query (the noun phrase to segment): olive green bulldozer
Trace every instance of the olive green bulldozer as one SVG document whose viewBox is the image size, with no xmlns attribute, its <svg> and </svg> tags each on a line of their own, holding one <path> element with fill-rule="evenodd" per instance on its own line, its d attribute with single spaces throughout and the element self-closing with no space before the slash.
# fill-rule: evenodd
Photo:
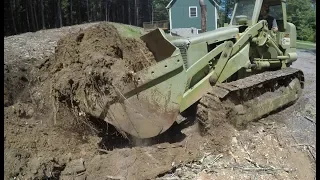
<svg viewBox="0 0 320 180">
<path fill-rule="evenodd" d="M 174 121 L 179 121 L 183 114 L 192 107 L 197 106 L 196 118 L 206 127 L 207 118 L 214 118 L 214 111 L 223 104 L 228 104 L 229 109 L 227 119 L 230 115 L 230 122 L 236 126 L 241 127 L 251 121 L 259 119 L 286 106 L 292 105 L 300 96 L 304 85 L 303 71 L 289 67 L 297 60 L 296 45 L 296 29 L 295 25 L 287 21 L 286 0 L 265 0 L 269 5 L 277 21 L 278 31 L 269 30 L 267 20 L 258 20 L 263 0 L 239 0 L 235 5 L 230 22 L 227 26 L 186 38 L 180 37 L 173 40 L 159 28 L 141 37 L 155 56 L 157 63 L 134 74 L 135 87 L 127 87 L 125 92 L 119 92 L 121 100 L 105 108 L 106 114 L 105 121 L 113 125 L 118 129 L 137 138 L 148 138 L 156 136 L 164 132 L 173 125 Z"/>
</svg>

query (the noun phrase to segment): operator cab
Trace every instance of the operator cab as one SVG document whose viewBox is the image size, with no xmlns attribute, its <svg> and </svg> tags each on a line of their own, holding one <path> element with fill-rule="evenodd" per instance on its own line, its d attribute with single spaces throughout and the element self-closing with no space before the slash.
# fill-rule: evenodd
<svg viewBox="0 0 320 180">
<path fill-rule="evenodd" d="M 274 18 L 276 21 L 278 29 L 278 31 L 283 32 L 285 31 L 285 23 L 287 23 L 286 20 L 286 5 L 285 1 L 283 4 L 280 0 L 264 0 L 263 3 L 263 4 L 267 4 L 269 8 L 268 9 L 268 15 Z M 285 18 L 285 22 L 284 20 Z M 269 30 L 271 30 L 270 28 Z M 258 20 L 259 22 L 259 19 Z"/>
<path fill-rule="evenodd" d="M 286 16 L 286 2 L 281 0 L 238 0 L 235 5 L 231 19 L 230 25 L 239 25 L 244 27 L 240 29 L 240 33 L 246 29 L 246 27 L 256 24 L 259 20 L 259 17 L 261 9 L 263 3 L 265 3 L 269 5 L 269 15 L 276 19 L 276 20 L 278 27 L 278 31 L 283 32 L 285 31 L 287 21 Z"/>
<path fill-rule="evenodd" d="M 263 4 L 267 4 L 269 8 L 268 15 L 274 17 L 277 23 L 278 31 L 275 32 L 269 28 L 268 34 L 272 37 L 273 41 L 280 46 L 282 50 L 286 50 L 286 53 L 289 53 L 293 47 L 293 51 L 296 47 L 296 28 L 294 24 L 287 22 L 286 0 L 238 0 L 235 5 L 233 11 L 230 24 L 232 26 L 238 26 L 239 30 L 239 33 L 243 33 L 248 27 L 252 27 L 256 24 L 260 22 L 259 18 L 261 10 Z"/>
</svg>

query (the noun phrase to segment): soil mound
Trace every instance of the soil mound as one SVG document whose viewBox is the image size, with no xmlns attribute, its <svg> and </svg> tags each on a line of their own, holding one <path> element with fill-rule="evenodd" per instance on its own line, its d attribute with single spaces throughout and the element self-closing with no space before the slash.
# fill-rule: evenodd
<svg viewBox="0 0 320 180">
<path fill-rule="evenodd" d="M 29 86 L 32 82 L 31 83 L 32 76 L 31 78 L 30 71 L 31 67 L 34 60 L 29 58 L 28 62 L 24 61 L 20 61 L 20 63 L 19 64 L 9 63 L 4 62 L 4 107 L 8 107 L 12 105 L 18 100 L 22 101 L 23 102 L 30 102 L 28 91 L 24 91 L 25 88 Z"/>
<path fill-rule="evenodd" d="M 104 106 L 117 100 L 118 96 L 117 91 L 121 91 L 125 86 L 133 84 L 130 74 L 140 71 L 156 62 L 153 55 L 142 40 L 122 37 L 118 30 L 111 24 L 102 23 L 73 33 L 67 34 L 58 41 L 55 51 L 49 58 L 43 60 L 31 58 L 19 61 L 5 62 L 4 66 L 5 74 L 4 99 L 5 111 L 5 127 L 6 177 L 28 177 L 51 178 L 61 176 L 52 172 L 62 172 L 69 159 L 88 158 L 98 153 L 96 149 L 103 148 L 113 142 L 111 138 L 120 135 L 102 120 L 97 120 Z M 19 161 L 21 166 L 14 168 Z M 89 115 L 84 117 L 80 114 Z"/>
<path fill-rule="evenodd" d="M 68 35 L 60 40 L 54 54 L 49 60 L 42 64 L 40 69 L 45 73 L 49 72 L 47 80 L 52 82 L 52 88 L 51 93 L 57 101 L 64 103 L 74 110 L 78 114 L 88 114 L 95 117 L 99 117 L 102 111 L 105 106 L 111 104 L 117 100 L 119 96 L 118 92 L 121 92 L 125 86 L 130 86 L 134 84 L 131 74 L 139 71 L 151 65 L 156 62 L 153 55 L 148 49 L 143 41 L 135 39 L 122 38 L 115 27 L 110 24 L 100 24 L 90 28 Z"/>
</svg>

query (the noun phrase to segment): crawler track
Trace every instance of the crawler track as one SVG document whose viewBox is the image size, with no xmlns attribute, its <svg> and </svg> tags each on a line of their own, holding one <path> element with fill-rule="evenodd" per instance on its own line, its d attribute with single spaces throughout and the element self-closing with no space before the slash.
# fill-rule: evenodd
<svg viewBox="0 0 320 180">
<path fill-rule="evenodd" d="M 215 85 L 199 102 L 197 109 L 197 118 L 202 129 L 202 132 L 207 132 L 213 124 L 216 127 L 217 123 L 221 123 L 222 119 L 227 120 L 238 128 L 242 128 L 246 126 L 248 122 L 259 119 L 286 106 L 293 104 L 300 96 L 304 85 L 304 79 L 303 72 L 297 69 L 291 68 L 285 68 L 285 69 L 274 71 L 270 71 L 240 79 L 232 82 Z"/>
</svg>

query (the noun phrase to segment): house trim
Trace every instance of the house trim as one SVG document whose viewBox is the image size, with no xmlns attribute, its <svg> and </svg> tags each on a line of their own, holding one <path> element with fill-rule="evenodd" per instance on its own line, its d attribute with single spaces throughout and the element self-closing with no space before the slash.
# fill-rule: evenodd
<svg viewBox="0 0 320 180">
<path fill-rule="evenodd" d="M 177 0 L 171 0 L 166 7 L 168 9 L 172 7 Z M 214 0 L 209 0 L 209 2 L 213 5 L 215 5 L 219 7 L 219 8 L 223 8 Z"/>
<path fill-rule="evenodd" d="M 214 7 L 215 11 L 215 29 L 219 28 L 218 27 L 217 23 L 218 25 L 218 16 L 217 7 L 216 6 Z"/>
<path fill-rule="evenodd" d="M 196 6 L 189 6 L 189 18 L 194 18 L 198 17 L 198 7 Z M 191 14 L 191 8 L 195 8 L 196 10 L 196 16 L 192 17 Z"/>
<path fill-rule="evenodd" d="M 170 34 L 173 26 L 172 20 L 171 7 L 169 10 L 169 15 L 170 29 Z"/>
<path fill-rule="evenodd" d="M 166 7 L 167 9 L 171 8 L 176 1 L 177 0 L 171 0 Z"/>
</svg>

